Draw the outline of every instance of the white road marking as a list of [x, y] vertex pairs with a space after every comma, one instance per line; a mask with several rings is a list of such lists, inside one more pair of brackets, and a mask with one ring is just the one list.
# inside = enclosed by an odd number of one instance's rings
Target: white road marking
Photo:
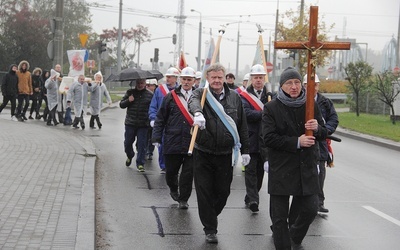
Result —
[[370, 211], [387, 220], [399, 226], [400, 226], [400, 221], [380, 211], [370, 206], [361, 206], [364, 208]]

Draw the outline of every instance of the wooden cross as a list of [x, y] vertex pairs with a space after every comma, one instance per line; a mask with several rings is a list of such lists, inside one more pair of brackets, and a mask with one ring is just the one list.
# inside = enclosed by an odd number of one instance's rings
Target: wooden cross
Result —
[[[315, 80], [316, 54], [318, 50], [350, 50], [350, 42], [321, 42], [317, 41], [318, 15], [318, 6], [310, 6], [309, 35], [309, 41], [303, 42], [297, 42], [275, 41], [274, 44], [275, 49], [308, 49], [307, 85], [306, 114], [305, 118], [306, 122], [311, 119], [314, 119], [314, 112]], [[307, 130], [305, 135], [313, 135], [313, 131]]]

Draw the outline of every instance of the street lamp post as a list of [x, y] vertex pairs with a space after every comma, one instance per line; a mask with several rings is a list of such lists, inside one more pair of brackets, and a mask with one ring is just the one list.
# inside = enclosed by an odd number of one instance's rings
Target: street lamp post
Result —
[[191, 12], [194, 12], [199, 13], [200, 17], [199, 26], [199, 32], [198, 45], [198, 49], [197, 66], [197, 71], [200, 71], [201, 65], [201, 48], [202, 32], [202, 13], [196, 10], [192, 9], [191, 8]]
[[238, 77], [239, 58], [239, 53], [240, 37], [240, 23], [242, 22], [241, 19], [242, 16], [240, 14], [240, 20], [236, 22], [226, 23], [226, 26], [229, 26], [227, 25], [238, 23], [237, 40], [236, 57], [236, 66], [235, 77]]

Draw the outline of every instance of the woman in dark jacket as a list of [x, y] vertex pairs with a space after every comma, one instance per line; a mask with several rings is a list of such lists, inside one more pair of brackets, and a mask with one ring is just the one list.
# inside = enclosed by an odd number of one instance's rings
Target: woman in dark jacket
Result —
[[33, 93], [30, 98], [31, 98], [32, 101], [30, 110], [30, 114], [29, 119], [33, 119], [32, 115], [34, 111], [36, 113], [35, 119], [40, 119], [41, 117], [39, 113], [40, 107], [39, 105], [38, 105], [41, 94], [41, 84], [40, 79], [42, 74], [42, 70], [39, 68], [35, 68], [32, 73], [32, 85]]
[[3, 96], [3, 102], [1, 106], [0, 107], [0, 114], [4, 108], [8, 103], [10, 100], [11, 104], [11, 118], [13, 121], [17, 121], [16, 117], [15, 116], [16, 104], [16, 100], [18, 93], [18, 77], [16, 74], [17, 69], [18, 71], [18, 66], [15, 64], [11, 64], [13, 65], [10, 65], [9, 71], [3, 78], [1, 89]]
[[43, 100], [45, 103], [45, 108], [43, 112], [43, 119], [46, 123], [47, 119], [47, 117], [49, 113], [48, 103], [47, 96], [47, 90], [45, 87], [45, 83], [48, 78], [49, 78], [50, 74], [51, 73], [47, 70], [43, 70], [42, 74], [40, 78], [40, 87], [41, 93], [40, 91], [40, 96], [38, 104], [39, 110], [42, 105]]

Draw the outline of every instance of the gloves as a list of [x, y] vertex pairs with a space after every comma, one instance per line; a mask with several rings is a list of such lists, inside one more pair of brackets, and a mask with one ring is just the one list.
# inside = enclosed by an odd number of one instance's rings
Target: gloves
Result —
[[268, 161], [265, 161], [264, 164], [264, 168], [265, 172], [267, 172], [268, 174], [269, 170], [269, 165]]
[[157, 142], [153, 142], [155, 143], [152, 143], [152, 145], [158, 148], [160, 145], [161, 144]]
[[251, 159], [249, 154], [242, 154], [242, 165], [245, 166], [249, 164], [250, 160]]
[[194, 117], [194, 119], [193, 126], [198, 125], [200, 129], [201, 130], [205, 129], [205, 122], [206, 122], [204, 117], [202, 113], [198, 112], [197, 111]]
[[153, 120], [151, 121], [150, 122], [150, 126], [153, 127], [154, 127], [154, 125], [155, 121]]

